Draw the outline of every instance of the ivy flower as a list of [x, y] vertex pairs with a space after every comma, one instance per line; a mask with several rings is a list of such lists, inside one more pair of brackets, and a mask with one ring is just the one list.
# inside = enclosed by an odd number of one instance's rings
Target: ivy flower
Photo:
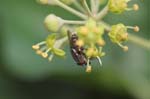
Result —
[[[47, 38], [43, 41], [39, 43], [32, 46], [32, 47], [36, 52], [38, 54], [45, 58], [48, 58], [50, 61], [54, 55], [58, 56], [63, 57], [65, 56], [65, 52], [61, 49], [62, 45], [66, 43], [70, 39], [68, 39], [67, 31], [72, 31], [76, 33], [76, 38], [71, 38], [73, 45], [67, 45], [69, 46], [73, 46], [75, 50], [73, 54], [74, 54], [73, 59], [75, 59], [80, 60], [81, 58], [79, 54], [81, 54], [85, 58], [86, 72], [91, 72], [92, 70], [92, 64], [89, 63], [93, 60], [98, 60], [99, 64], [102, 65], [102, 61], [101, 58], [106, 55], [105, 54], [105, 50], [101, 50], [107, 45], [105, 41], [104, 35], [109, 38], [111, 42], [120, 46], [124, 51], [128, 51], [128, 47], [123, 44], [128, 41], [138, 42], [137, 41], [138, 37], [132, 36], [129, 32], [128, 34], [128, 29], [132, 29], [134, 32], [138, 32], [140, 30], [138, 26], [131, 26], [125, 25], [119, 21], [118, 24], [113, 25], [109, 25], [109, 23], [103, 19], [109, 12], [117, 14], [121, 14], [126, 11], [137, 11], [139, 8], [138, 4], [133, 4], [133, 6], [129, 7], [128, 3], [132, 1], [130, 0], [89, 0], [89, 2], [86, 1], [88, 0], [37, 0], [40, 4], [53, 6], [62, 8], [80, 18], [78, 19], [80, 20], [72, 20], [64, 19], [52, 13], [47, 16], [44, 20], [44, 24], [46, 28], [50, 33]], [[150, 48], [149, 43], [143, 44], [139, 43], [142, 47], [143, 45], [147, 48]], [[100, 7], [102, 5], [105, 7]]]
[[[40, 55], [44, 58], [48, 58], [49, 60], [50, 62], [55, 54], [57, 56], [64, 57], [65, 56], [65, 52], [63, 50], [59, 49], [59, 47], [57, 43], [58, 41], [56, 39], [56, 34], [54, 33], [50, 35], [49, 34], [45, 41], [43, 41], [37, 44], [32, 46], [32, 47], [36, 52], [36, 53]], [[48, 53], [51, 53], [51, 55], [48, 55]]]

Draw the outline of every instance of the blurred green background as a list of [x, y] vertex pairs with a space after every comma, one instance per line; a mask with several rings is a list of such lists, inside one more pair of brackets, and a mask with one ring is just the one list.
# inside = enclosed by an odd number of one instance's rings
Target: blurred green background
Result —
[[[51, 13], [54, 13], [58, 16], [60, 16], [65, 19], [76, 19], [78, 18], [58, 7], [45, 6], [37, 4], [35, 0], [1, 0], [0, 5], [0, 71], [0, 99], [150, 99], [150, 51], [142, 48], [133, 43], [128, 42], [129, 52], [124, 53], [118, 46], [111, 44], [108, 39], [107, 45], [104, 50], [106, 51], [107, 55], [102, 59], [104, 67], [100, 68], [97, 62], [93, 62], [93, 66], [94, 70], [91, 74], [86, 74], [84, 70], [85, 68], [76, 65], [71, 57], [67, 46], [66, 45], [67, 57], [64, 59], [62, 59], [55, 57], [51, 63], [37, 55], [35, 53], [31, 48], [32, 45], [38, 42], [43, 40], [49, 34], [46, 30], [43, 25], [43, 21], [46, 16]], [[150, 13], [149, 15], [150, 5], [149, 7], [150, 1], [148, 0], [133, 0], [130, 4], [134, 3], [138, 3], [141, 9], [137, 12], [127, 12], [121, 15], [109, 14], [104, 20], [111, 24], [115, 24], [119, 22], [123, 22], [127, 25], [140, 25], [141, 31], [137, 35], [145, 38], [150, 40], [150, 30], [149, 26], [150, 20]]]

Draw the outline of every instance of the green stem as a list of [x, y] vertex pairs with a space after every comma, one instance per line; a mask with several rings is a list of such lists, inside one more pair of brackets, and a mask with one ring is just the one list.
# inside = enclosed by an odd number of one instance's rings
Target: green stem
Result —
[[137, 44], [138, 45], [146, 49], [150, 50], [150, 40], [147, 40], [143, 38], [136, 36], [132, 34], [129, 34], [129, 41], [130, 41]]
[[[144, 49], [150, 50], [150, 40], [147, 40], [143, 38], [137, 36], [129, 33], [129, 41], [136, 44], [141, 47], [146, 48]], [[111, 29], [110, 25], [102, 21], [99, 23], [102, 24], [105, 28], [106, 31], [110, 31]]]
[[106, 5], [97, 15], [97, 19], [96, 17], [97, 20], [101, 19], [105, 16], [106, 16], [109, 10], [108, 11], [108, 6]]
[[75, 0], [73, 4], [77, 7], [76, 8], [80, 10], [81, 12], [86, 13], [85, 9], [76, 1], [78, 0]]
[[67, 24], [72, 24], [81, 25], [86, 23], [86, 21], [80, 21], [68, 20], [64, 20], [64, 23]]
[[91, 10], [94, 16], [96, 16], [99, 9], [99, 0], [91, 0]]
[[88, 15], [92, 17], [93, 16], [91, 12], [87, 3], [86, 0], [83, 0], [83, 4], [88, 14]]
[[58, 0], [55, 0], [56, 4], [61, 7], [70, 12], [79, 17], [83, 19], [87, 19], [88, 17], [85, 15], [70, 7], [66, 5]]

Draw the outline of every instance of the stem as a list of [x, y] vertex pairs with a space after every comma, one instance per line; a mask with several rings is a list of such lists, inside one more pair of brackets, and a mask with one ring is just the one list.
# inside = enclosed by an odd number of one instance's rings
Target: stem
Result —
[[93, 16], [91, 12], [87, 3], [86, 0], [83, 0], [83, 4], [88, 14], [88, 15], [92, 17]]
[[80, 21], [68, 20], [64, 20], [64, 23], [67, 24], [73, 24], [80, 25], [81, 23], [81, 25], [86, 23], [86, 21]]
[[87, 16], [83, 14], [72, 8], [66, 5], [58, 0], [55, 0], [56, 4], [61, 7], [70, 12], [79, 17], [83, 19], [87, 19]]
[[150, 50], [150, 40], [147, 40], [143, 38], [136, 36], [132, 34], [129, 34], [129, 41], [130, 41], [137, 44], [138, 45], [146, 49]]
[[74, 3], [74, 4], [76, 7], [77, 8], [81, 11], [81, 12], [86, 13], [85, 9], [76, 1], [78, 0], [75, 0]]
[[[129, 41], [136, 44], [141, 47], [146, 48], [144, 49], [150, 50], [150, 40], [147, 40], [143, 38], [137, 36], [129, 33]], [[106, 30], [109, 31], [110, 31], [111, 27], [106, 23], [101, 21], [100, 24], [103, 24]]]
[[99, 9], [99, 0], [91, 0], [91, 9], [93, 14], [96, 15]]
[[98, 20], [104, 18], [102, 17], [106, 16], [106, 14], [107, 14], [109, 10], [107, 4], [98, 14], [96, 19]]

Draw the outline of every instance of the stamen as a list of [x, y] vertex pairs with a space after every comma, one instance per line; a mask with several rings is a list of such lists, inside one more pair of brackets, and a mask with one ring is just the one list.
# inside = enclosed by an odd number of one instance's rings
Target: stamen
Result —
[[46, 53], [42, 53], [42, 57], [45, 58], [49, 57], [48, 56], [48, 54]]
[[134, 29], [135, 32], [139, 32], [140, 28], [137, 26], [135, 26]]
[[52, 49], [50, 48], [48, 49], [47, 49], [45, 53], [47, 53]]
[[48, 59], [49, 61], [53, 61], [52, 60], [54, 56], [55, 55], [51, 54]]
[[86, 72], [89, 73], [91, 72], [92, 68], [89, 64], [89, 59], [88, 57], [87, 63]]
[[48, 56], [48, 52], [52, 49], [50, 48], [48, 49], [43, 53], [42, 52], [42, 57], [45, 58], [49, 57]]
[[40, 49], [35, 52], [39, 55], [42, 55], [43, 51], [47, 49], [47, 47], [45, 46]]
[[134, 26], [125, 26], [129, 29], [133, 29], [135, 32], [139, 32], [140, 28], [137, 26], [132, 27]]
[[132, 8], [126, 8], [126, 11], [132, 11], [130, 10], [138, 11], [139, 9], [139, 8], [138, 4], [134, 4]]
[[123, 48], [123, 49], [125, 52], [128, 51], [128, 46], [124, 46], [120, 43], [117, 44], [122, 48]]
[[47, 41], [43, 41], [35, 45], [40, 45], [38, 46], [45, 44], [46, 42]]
[[99, 56], [97, 56], [98, 61], [100, 65], [101, 66], [102, 66], [102, 62]]
[[122, 34], [121, 37], [122, 40], [127, 40], [128, 38], [128, 33], [124, 33], [126, 34]]
[[42, 45], [46, 43], [44, 40], [43, 42], [41, 42], [37, 44], [32, 46], [32, 47], [34, 50], [38, 50], [40, 47], [40, 45]]

